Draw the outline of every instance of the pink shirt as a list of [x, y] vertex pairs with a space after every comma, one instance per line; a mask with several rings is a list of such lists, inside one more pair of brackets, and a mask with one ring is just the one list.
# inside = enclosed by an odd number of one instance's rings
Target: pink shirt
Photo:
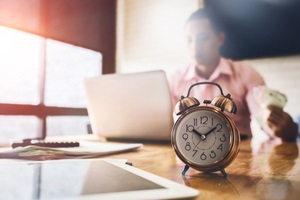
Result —
[[[250, 122], [251, 120], [251, 114], [258, 115], [259, 109], [253, 95], [253, 87], [261, 85], [266, 85], [261, 75], [250, 66], [224, 58], [221, 58], [220, 63], [212, 74], [209, 79], [207, 79], [196, 74], [194, 66], [189, 66], [177, 72], [169, 77], [169, 82], [173, 105], [174, 107], [182, 95], [186, 96], [189, 88], [193, 83], [208, 81], [218, 83], [222, 87], [224, 95], [231, 94], [231, 97], [237, 105], [237, 113], [236, 115], [226, 112], [233, 120], [237, 126], [241, 134], [242, 135], [251, 136]], [[197, 85], [191, 91], [190, 96], [197, 98], [203, 106], [203, 100], [211, 100], [215, 97], [220, 95], [220, 91], [215, 85]]]

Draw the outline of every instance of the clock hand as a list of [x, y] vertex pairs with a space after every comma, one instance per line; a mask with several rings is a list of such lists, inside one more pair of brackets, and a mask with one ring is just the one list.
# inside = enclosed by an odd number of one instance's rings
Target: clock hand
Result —
[[[195, 129], [193, 129], [192, 132], [196, 133], [199, 137], [200, 135], [200, 139], [201, 139], [199, 142], [202, 140], [205, 140], [205, 135], [202, 134]], [[198, 142], [197, 146], [199, 144]]]
[[200, 133], [195, 129], [193, 129], [192, 132], [193, 132], [200, 136], [200, 138], [202, 134]]
[[210, 130], [205, 134], [203, 135], [206, 136], [213, 132], [217, 127], [214, 127], [214, 128]]

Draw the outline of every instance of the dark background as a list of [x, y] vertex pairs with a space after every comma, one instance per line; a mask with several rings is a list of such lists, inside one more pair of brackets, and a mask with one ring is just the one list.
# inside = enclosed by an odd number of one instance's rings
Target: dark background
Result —
[[300, 52], [300, 0], [205, 0], [205, 7], [212, 9], [220, 22], [221, 22], [227, 37], [224, 45], [221, 50], [222, 55], [234, 59], [241, 59], [265, 57], [270, 57], [299, 54]]

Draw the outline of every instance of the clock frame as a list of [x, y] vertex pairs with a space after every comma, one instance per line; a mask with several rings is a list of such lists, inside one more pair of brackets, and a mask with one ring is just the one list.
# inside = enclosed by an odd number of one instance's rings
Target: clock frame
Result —
[[[240, 134], [234, 122], [229, 116], [224, 113], [224, 111], [231, 113], [236, 114], [237, 110], [235, 103], [231, 97], [230, 94], [224, 95], [221, 87], [219, 84], [212, 82], [199, 82], [191, 85], [189, 89], [186, 97], [182, 96], [178, 103], [176, 104], [175, 109], [175, 114], [179, 116], [174, 125], [172, 129], [171, 140], [173, 148], [179, 159], [183, 161], [186, 165], [183, 171], [182, 170], [182, 175], [185, 175], [186, 171], [191, 167], [197, 170], [205, 172], [212, 172], [220, 170], [225, 177], [227, 176], [225, 168], [231, 164], [238, 154], [239, 150], [240, 138]], [[198, 112], [201, 111], [211, 112], [221, 118], [226, 125], [230, 138], [229, 143], [229, 147], [226, 153], [222, 155], [219, 159], [209, 164], [195, 163], [197, 162], [192, 161], [178, 148], [177, 143], [176, 135], [178, 132], [178, 127], [182, 121], [190, 116], [194, 112]], [[189, 97], [190, 92], [193, 87], [198, 85], [202, 85], [204, 84], [209, 84], [217, 86], [219, 88], [221, 95], [216, 97], [212, 100], [205, 100], [202, 102], [206, 105], [200, 106], [199, 100], [194, 97]], [[199, 141], [206, 139], [207, 135], [212, 133], [216, 128], [208, 129], [208, 134], [202, 134], [196, 131], [193, 126], [192, 132], [196, 133], [200, 137]], [[192, 149], [198, 148], [198, 144]]]
[[[231, 164], [238, 154], [239, 150], [239, 146], [240, 140], [239, 132], [234, 123], [228, 116], [221, 111], [210, 106], [198, 106], [190, 109], [183, 113], [178, 119], [173, 127], [172, 131], [172, 135], [171, 142], [176, 154], [179, 158], [182, 161], [187, 165], [197, 170], [205, 172], [210, 172], [221, 171], [225, 177], [226, 175], [225, 171], [224, 169]], [[178, 134], [178, 127], [184, 119], [190, 115], [191, 113], [199, 111], [203, 111], [203, 110], [215, 113], [216, 114], [221, 118], [223, 119], [226, 124], [227, 125], [230, 137], [229, 142], [229, 148], [228, 148], [226, 153], [219, 159], [211, 164], [205, 165], [198, 164], [190, 160], [183, 155], [185, 154], [181, 152], [178, 147], [177, 144], [176, 134]]]

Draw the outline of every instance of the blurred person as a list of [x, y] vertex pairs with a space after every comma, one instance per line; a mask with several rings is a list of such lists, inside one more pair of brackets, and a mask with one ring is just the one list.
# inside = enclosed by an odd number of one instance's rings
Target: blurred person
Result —
[[[256, 100], [254, 94], [253, 89], [258, 86], [265, 86], [266, 84], [262, 76], [255, 70], [251, 66], [225, 58], [220, 55], [220, 48], [224, 42], [226, 37], [225, 33], [208, 10], [204, 9], [199, 9], [193, 13], [188, 19], [185, 25], [185, 30], [187, 41], [188, 52], [190, 56], [189, 65], [173, 74], [169, 78], [170, 92], [172, 97], [173, 107], [177, 103], [181, 96], [186, 94], [190, 86], [194, 83], [208, 81], [220, 84], [223, 90], [224, 94], [230, 93], [237, 106], [238, 110], [237, 115], [230, 115], [240, 131], [242, 139], [252, 137], [251, 127], [250, 129], [251, 116], [258, 116], [261, 108], [259, 104]], [[281, 108], [274, 106], [266, 106], [264, 113], [264, 123], [268, 128], [264, 130], [272, 137], [278, 137], [285, 141], [295, 141], [298, 133], [298, 128], [296, 123], [294, 123], [290, 115]], [[219, 95], [220, 91], [213, 85], [202, 85], [194, 87], [191, 91], [190, 95], [196, 98], [201, 102], [206, 99], [210, 100]]]

